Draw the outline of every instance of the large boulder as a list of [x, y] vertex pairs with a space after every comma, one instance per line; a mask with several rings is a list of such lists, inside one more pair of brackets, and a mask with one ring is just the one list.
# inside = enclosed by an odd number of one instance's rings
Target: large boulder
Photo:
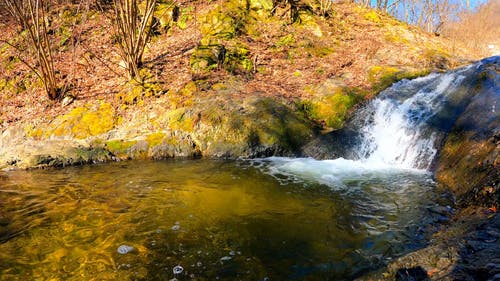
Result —
[[500, 144], [500, 56], [484, 60], [483, 70], [478, 75], [477, 83], [471, 92], [477, 92], [454, 125], [443, 146], [437, 160], [436, 177], [440, 185], [450, 190], [465, 204], [496, 205], [498, 208], [500, 192], [499, 184]]

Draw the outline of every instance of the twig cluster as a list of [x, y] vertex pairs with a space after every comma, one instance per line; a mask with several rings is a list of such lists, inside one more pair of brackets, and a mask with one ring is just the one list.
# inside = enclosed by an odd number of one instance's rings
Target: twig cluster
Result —
[[[22, 28], [27, 31], [28, 39], [36, 54], [36, 64], [30, 63], [22, 58], [19, 59], [28, 66], [41, 80], [47, 94], [50, 99], [54, 100], [60, 97], [61, 93], [56, 77], [56, 73], [54, 67], [51, 48], [51, 44], [49, 38], [49, 33], [47, 29], [46, 15], [47, 7], [46, 2], [42, 0], [2, 0], [9, 13], [13, 16]], [[18, 48], [11, 44], [8, 45]]]
[[140, 17], [139, 9], [137, 0], [115, 0], [115, 9], [117, 32], [120, 39], [120, 48], [122, 57], [126, 65], [126, 68], [130, 79], [140, 79], [139, 67], [141, 67], [144, 51], [152, 33], [153, 18], [156, 4], [156, 0], [146, 0], [144, 14]]

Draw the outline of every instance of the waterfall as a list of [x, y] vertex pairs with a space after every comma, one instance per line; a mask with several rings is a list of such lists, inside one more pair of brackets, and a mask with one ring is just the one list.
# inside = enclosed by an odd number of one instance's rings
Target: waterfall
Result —
[[476, 92], [474, 88], [477, 84], [484, 61], [466, 67], [445, 73], [433, 73], [427, 76], [411, 80], [401, 80], [382, 92], [378, 96], [356, 112], [353, 117], [344, 128], [333, 133], [329, 136], [328, 141], [333, 152], [327, 158], [342, 158], [360, 161], [371, 166], [389, 166], [395, 168], [429, 170], [444, 138]]
[[[394, 84], [358, 110], [344, 128], [320, 137], [304, 148], [306, 155], [314, 158], [293, 158], [275, 157], [257, 160], [264, 170], [277, 178], [297, 179], [318, 182], [337, 188], [376, 178], [380, 180], [391, 179], [403, 173], [426, 173], [432, 170], [433, 162], [446, 137], [459, 117], [477, 93], [485, 74], [483, 66], [489, 63], [499, 61], [500, 57], [494, 57], [456, 70], [443, 73], [433, 73], [427, 76], [411, 80], [403, 80]], [[326, 160], [312, 159], [321, 158]]]
[[360, 144], [354, 150], [360, 160], [376, 164], [381, 164], [404, 168], [419, 168], [428, 169], [437, 152], [436, 142], [443, 124], [436, 128], [435, 117], [442, 113], [450, 104], [451, 98], [458, 94], [462, 81], [466, 78], [463, 74], [467, 69], [443, 74], [432, 74], [426, 77], [410, 80], [404, 80], [397, 83], [381, 94], [358, 113], [357, 119], [363, 118], [363, 122], [355, 121], [363, 125], [359, 128], [360, 136]]

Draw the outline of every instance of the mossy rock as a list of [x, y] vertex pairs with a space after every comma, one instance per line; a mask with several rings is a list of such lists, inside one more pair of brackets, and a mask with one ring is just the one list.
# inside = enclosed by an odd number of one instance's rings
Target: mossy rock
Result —
[[276, 155], [292, 155], [297, 153], [302, 145], [314, 134], [313, 123], [295, 112], [289, 107], [269, 98], [251, 98], [242, 102], [239, 106], [233, 105], [229, 108], [219, 104], [207, 104], [197, 117], [201, 121], [193, 133], [202, 145], [202, 154], [220, 157], [256, 157]]
[[316, 18], [312, 12], [313, 11], [307, 10], [302, 10], [298, 11], [297, 19], [297, 23], [302, 27], [308, 30], [317, 37], [322, 37], [323, 33], [320, 26], [319, 25], [316, 21]]
[[203, 37], [214, 37], [226, 39], [230, 39], [234, 37], [237, 31], [237, 27], [235, 19], [227, 14], [221, 6], [217, 5], [207, 13], [200, 17], [200, 30]]
[[112, 140], [105, 143], [105, 148], [115, 156], [116, 158], [121, 159], [125, 159], [129, 158], [129, 149], [138, 143], [137, 142], [137, 141], [114, 140]]
[[43, 135], [47, 137], [56, 136], [73, 137], [79, 139], [84, 139], [92, 136], [96, 136], [105, 133], [112, 129], [117, 121], [114, 108], [108, 103], [103, 102], [99, 102], [94, 105], [87, 105], [83, 107], [77, 107], [67, 114], [58, 117], [54, 121], [44, 132]]
[[180, 29], [185, 29], [188, 27], [188, 23], [194, 18], [194, 10], [195, 10], [193, 6], [190, 6], [186, 7], [180, 8], [179, 16], [177, 22], [177, 27]]
[[158, 22], [161, 29], [166, 30], [170, 29], [178, 20], [179, 18], [180, 10], [178, 6], [174, 3], [172, 2], [163, 2], [165, 3], [160, 3], [156, 5], [155, 12], [155, 18]]
[[471, 206], [475, 204], [489, 207], [493, 206], [500, 207], [500, 149], [500, 111], [494, 107], [500, 105], [499, 85], [500, 75], [498, 71], [500, 60], [485, 62], [482, 66], [485, 70], [476, 73], [475, 81], [466, 89], [466, 98], [473, 97], [455, 123], [444, 144], [437, 158], [436, 177], [440, 186], [452, 191], [462, 204]]
[[191, 57], [190, 62], [191, 70], [193, 74], [201, 74], [209, 72], [216, 69], [221, 65], [225, 58], [225, 53], [226, 51], [224, 46], [220, 44], [214, 45], [206, 45], [198, 46], [195, 50]]
[[334, 83], [327, 81], [320, 85], [306, 87], [305, 90], [311, 94], [312, 98], [303, 100], [297, 103], [297, 107], [306, 117], [319, 123], [324, 127], [328, 129], [338, 129], [342, 127], [352, 108], [364, 99], [366, 93], [356, 88], [350, 88], [343, 86], [339, 86]]
[[198, 46], [191, 57], [190, 64], [192, 73], [196, 75], [201, 75], [206, 74], [216, 69], [223, 68], [234, 74], [250, 74], [253, 70], [253, 63], [251, 59], [251, 55], [248, 47], [242, 44], [236, 44], [228, 49], [224, 45], [218, 44], [213, 45], [206, 45]]
[[249, 16], [255, 20], [262, 20], [266, 19], [271, 16], [273, 8], [274, 8], [274, 4], [272, 0], [249, 0], [249, 7], [250, 9]]
[[242, 44], [237, 44], [228, 50], [225, 56], [224, 67], [230, 72], [236, 74], [250, 74], [253, 70], [253, 63], [251, 57], [250, 51], [249, 51], [248, 47]]
[[429, 74], [429, 70], [425, 70], [411, 71], [400, 69], [395, 67], [387, 66], [372, 66], [368, 71], [368, 80], [372, 85], [372, 90], [374, 94], [376, 94], [392, 85], [394, 83], [403, 79], [411, 79], [423, 76]]
[[426, 61], [428, 66], [436, 68], [440, 70], [446, 70], [452, 67], [451, 57], [449, 53], [446, 51], [442, 49], [438, 48], [434, 48], [432, 49], [428, 49], [423, 51], [421, 55], [421, 58], [425, 61]]

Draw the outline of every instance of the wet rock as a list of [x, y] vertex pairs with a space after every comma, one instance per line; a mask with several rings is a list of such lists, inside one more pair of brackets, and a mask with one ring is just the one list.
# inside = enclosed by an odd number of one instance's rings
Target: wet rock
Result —
[[426, 271], [421, 267], [415, 267], [413, 268], [402, 268], [397, 271], [395, 276], [395, 280], [398, 281], [425, 281], [430, 280], [428, 276]]
[[117, 251], [118, 253], [123, 255], [124, 254], [130, 253], [130, 252], [134, 251], [134, 247], [127, 245], [120, 245], [117, 249]]
[[428, 279], [422, 280], [496, 280], [500, 272], [500, 241], [497, 240], [493, 242], [483, 240], [493, 237], [487, 233], [493, 232], [500, 227], [500, 215], [496, 214], [492, 217], [487, 217], [483, 214], [465, 215], [462, 212], [460, 221], [456, 221], [443, 230], [437, 233], [430, 245], [425, 248], [396, 259], [390, 263], [385, 271], [372, 274], [359, 279], [360, 280], [387, 280], [389, 276], [398, 276], [395, 280], [417, 280], [419, 279], [396, 279], [398, 278], [416, 278], [415, 272], [410, 272], [415, 274], [406, 273], [407, 269], [421, 267], [428, 276]]
[[173, 268], [173, 272], [175, 275], [180, 274], [184, 271], [183, 267], [179, 265], [178, 265]]
[[469, 90], [472, 99], [454, 125], [452, 131], [447, 137], [444, 146], [439, 155], [437, 162], [436, 176], [439, 184], [453, 191], [463, 205], [479, 204], [486, 206], [499, 206], [500, 200], [500, 176], [498, 166], [500, 162], [500, 145], [497, 140], [500, 135], [500, 75], [498, 71], [500, 64], [500, 56], [483, 60], [483, 64], [478, 70]]

